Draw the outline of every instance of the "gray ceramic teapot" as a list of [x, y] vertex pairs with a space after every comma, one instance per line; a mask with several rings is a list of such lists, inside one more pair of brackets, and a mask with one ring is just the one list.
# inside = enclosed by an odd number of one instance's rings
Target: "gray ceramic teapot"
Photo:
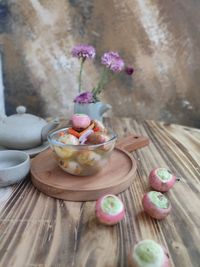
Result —
[[48, 132], [57, 126], [59, 122], [55, 120], [49, 123], [48, 123], [43, 119], [34, 115], [26, 113], [26, 108], [23, 106], [18, 106], [16, 110], [17, 114], [9, 116], [0, 117], [0, 145], [8, 148], [17, 149], [28, 149], [36, 147], [42, 144], [46, 139]]

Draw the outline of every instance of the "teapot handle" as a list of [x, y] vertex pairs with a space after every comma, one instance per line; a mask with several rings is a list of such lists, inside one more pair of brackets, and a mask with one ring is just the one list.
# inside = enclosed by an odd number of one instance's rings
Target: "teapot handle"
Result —
[[107, 111], [111, 109], [113, 107], [111, 105], [102, 103], [101, 109], [100, 110], [100, 114], [101, 116]]
[[41, 137], [43, 142], [44, 141], [48, 138], [47, 137], [48, 133], [52, 130], [59, 125], [60, 122], [58, 118], [54, 119], [54, 120], [50, 122], [42, 128]]

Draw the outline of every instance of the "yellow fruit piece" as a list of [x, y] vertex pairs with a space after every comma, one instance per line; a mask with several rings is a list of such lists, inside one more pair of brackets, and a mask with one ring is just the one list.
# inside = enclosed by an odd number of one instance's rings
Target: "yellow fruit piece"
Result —
[[99, 129], [99, 132], [103, 133], [107, 133], [107, 129], [106, 128], [103, 124], [103, 123], [97, 120], [94, 120], [94, 123], [95, 127]]
[[87, 139], [89, 143], [94, 144], [101, 144], [108, 141], [110, 139], [109, 136], [106, 135], [98, 132], [97, 133], [93, 133], [89, 135]]
[[60, 160], [60, 164], [59, 164], [62, 169], [67, 172], [71, 174], [78, 175], [80, 174], [82, 170], [80, 165], [77, 162], [73, 161], [62, 160], [61, 162]]
[[80, 164], [82, 165], [93, 166], [97, 164], [101, 159], [101, 156], [98, 154], [92, 151], [82, 151], [80, 152], [79, 153], [77, 159]]
[[78, 145], [79, 143], [79, 142], [78, 138], [74, 136], [71, 134], [67, 134], [60, 136], [58, 139], [58, 141], [64, 144]]
[[73, 149], [65, 147], [59, 147], [55, 146], [54, 149], [56, 153], [58, 156], [59, 157], [63, 159], [71, 157], [73, 155], [74, 151]]

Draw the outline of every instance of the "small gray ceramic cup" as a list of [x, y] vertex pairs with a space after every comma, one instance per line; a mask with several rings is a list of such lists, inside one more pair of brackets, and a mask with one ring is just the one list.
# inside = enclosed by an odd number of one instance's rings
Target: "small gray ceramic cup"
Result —
[[5, 151], [0, 151], [0, 187], [2, 187], [14, 184], [19, 182], [25, 178], [29, 172], [30, 168], [30, 158], [28, 154], [22, 151], [14, 150], [7, 150]]

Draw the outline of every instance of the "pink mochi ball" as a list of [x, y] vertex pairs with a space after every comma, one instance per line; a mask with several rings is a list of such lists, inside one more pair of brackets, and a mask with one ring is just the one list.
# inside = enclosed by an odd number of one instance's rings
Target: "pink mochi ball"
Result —
[[124, 217], [125, 215], [125, 211], [124, 206], [121, 200], [116, 196], [112, 194], [108, 194], [101, 197], [97, 200], [96, 205], [95, 212], [96, 210], [96, 216], [101, 223], [107, 225], [112, 225], [116, 224], [121, 221]]
[[169, 191], [169, 189], [173, 187], [176, 181], [178, 180], [176, 176], [169, 171], [168, 169], [164, 168], [156, 168], [151, 171], [149, 175], [149, 182], [152, 188], [156, 190], [161, 192], [165, 192]]
[[170, 267], [169, 255], [168, 254], [165, 248], [153, 240], [150, 240], [146, 239], [148, 240], [143, 240], [137, 243], [130, 252], [128, 256], [129, 264], [130, 267]]
[[91, 120], [89, 116], [85, 114], [74, 114], [71, 119], [72, 123], [72, 128], [76, 130], [86, 129], [90, 124], [91, 122]]
[[142, 204], [145, 212], [151, 216], [152, 218], [159, 219], [159, 220], [163, 219], [170, 213], [171, 209], [171, 205], [168, 199], [165, 195], [160, 192], [154, 191], [150, 191], [143, 196], [142, 200]]

